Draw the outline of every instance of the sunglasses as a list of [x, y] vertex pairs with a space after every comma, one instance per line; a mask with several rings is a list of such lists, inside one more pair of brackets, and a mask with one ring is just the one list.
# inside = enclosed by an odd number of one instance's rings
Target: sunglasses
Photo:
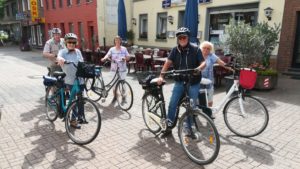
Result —
[[70, 41], [66, 43], [70, 44], [74, 44], [74, 45], [78, 42], [72, 42]]
[[178, 40], [186, 40], [187, 38], [187, 36], [180, 36], [179, 35]]

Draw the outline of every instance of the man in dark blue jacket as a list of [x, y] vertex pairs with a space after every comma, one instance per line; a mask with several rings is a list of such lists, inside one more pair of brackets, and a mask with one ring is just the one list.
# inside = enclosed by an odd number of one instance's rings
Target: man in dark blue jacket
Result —
[[[198, 70], [199, 73], [206, 65], [201, 51], [198, 47], [194, 45], [189, 42], [189, 38], [190, 32], [188, 28], [183, 27], [178, 29], [176, 33], [177, 41], [177, 46], [172, 49], [170, 54], [162, 69], [161, 74], [158, 81], [159, 85], [164, 80], [164, 76], [163, 72], [167, 71], [172, 64], [175, 70], [192, 69]], [[173, 125], [175, 119], [176, 107], [184, 91], [184, 84], [183, 86], [184, 81], [180, 79], [175, 79], [175, 83], [173, 89], [168, 109], [168, 118], [167, 116], [168, 123], [168, 127]], [[194, 103], [197, 103], [198, 93], [200, 87], [201, 75], [197, 75], [191, 78], [189, 93], [189, 98], [193, 99]], [[171, 133], [170, 127], [168, 128], [164, 135], [167, 135]]]

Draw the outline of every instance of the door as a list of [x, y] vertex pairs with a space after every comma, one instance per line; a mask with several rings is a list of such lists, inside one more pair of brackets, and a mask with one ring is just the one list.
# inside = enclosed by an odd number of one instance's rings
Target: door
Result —
[[297, 15], [297, 22], [296, 31], [295, 42], [294, 47], [293, 58], [292, 67], [295, 68], [300, 68], [300, 12], [298, 12]]

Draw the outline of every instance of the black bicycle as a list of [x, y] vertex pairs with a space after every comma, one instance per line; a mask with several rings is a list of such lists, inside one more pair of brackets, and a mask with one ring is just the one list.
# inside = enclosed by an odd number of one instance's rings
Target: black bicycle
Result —
[[[91, 79], [86, 79], [86, 85], [87, 95], [90, 99], [94, 101], [98, 101], [102, 98], [107, 98], [109, 90], [110, 91], [115, 85], [115, 96], [119, 106], [122, 110], [126, 111], [130, 109], [132, 107], [133, 103], [133, 93], [132, 89], [130, 85], [126, 80], [121, 78], [120, 71], [119, 72], [120, 66], [127, 63], [124, 61], [111, 61], [117, 64], [117, 68], [115, 72], [114, 76], [111, 81], [107, 84], [105, 83], [103, 78], [102, 71], [103, 66], [95, 66], [96, 77]], [[106, 65], [110, 62], [106, 62], [102, 65]]]
[[[220, 147], [220, 141], [218, 132], [213, 122], [207, 115], [203, 113], [201, 109], [196, 108], [193, 104], [194, 104], [188, 95], [188, 90], [190, 86], [190, 80], [191, 76], [194, 72], [194, 69], [189, 69], [185, 70], [175, 70], [164, 73], [174, 77], [179, 76], [184, 80], [184, 94], [181, 100], [177, 106], [176, 115], [174, 123], [170, 128], [174, 128], [178, 120], [179, 108], [184, 108], [185, 111], [179, 120], [178, 129], [178, 133], [181, 145], [184, 151], [190, 159], [198, 164], [202, 165], [211, 163], [215, 160], [218, 155]], [[160, 85], [157, 84], [157, 79], [154, 75], [150, 75], [144, 79], [139, 81], [145, 91], [142, 100], [142, 109], [143, 119], [147, 127], [152, 133], [157, 134], [162, 131], [162, 133], [168, 129], [167, 125], [165, 103], [163, 92], [163, 88], [164, 82]], [[187, 128], [190, 132], [188, 135], [186, 131]]]

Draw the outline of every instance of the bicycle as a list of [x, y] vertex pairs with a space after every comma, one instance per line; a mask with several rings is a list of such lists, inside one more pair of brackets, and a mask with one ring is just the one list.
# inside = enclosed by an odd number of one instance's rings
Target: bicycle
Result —
[[[199, 100], [203, 100], [199, 107], [203, 106], [206, 108], [206, 112], [209, 116], [218, 112], [222, 109], [223, 105], [225, 105], [223, 110], [224, 120], [226, 125], [230, 131], [239, 136], [244, 137], [253, 137], [258, 135], [264, 131], [268, 125], [269, 117], [268, 111], [264, 104], [258, 99], [252, 96], [245, 94], [245, 89], [240, 83], [240, 78], [239, 74], [240, 70], [246, 69], [244, 68], [240, 69], [235, 62], [231, 67], [235, 70], [233, 73], [233, 83], [226, 95], [223, 99], [217, 106], [209, 108], [207, 104], [207, 89], [200, 89], [200, 91]], [[203, 78], [200, 83], [204, 86], [212, 84], [211, 80]]]
[[[101, 117], [100, 112], [96, 105], [90, 100], [84, 97], [82, 92], [80, 90], [80, 80], [77, 75], [70, 91], [70, 95], [67, 103], [65, 93], [66, 89], [66, 85], [64, 83], [64, 77], [67, 75], [63, 72], [56, 71], [53, 73], [53, 77], [47, 76], [43, 76], [46, 88], [45, 103], [46, 111], [46, 115], [49, 121], [53, 122], [59, 117], [65, 121], [65, 125], [66, 131], [70, 139], [77, 144], [82, 145], [88, 144], [94, 140], [98, 136], [101, 126]], [[66, 61], [65, 64], [72, 64], [77, 68], [75, 63]]]
[[[181, 145], [184, 151], [191, 160], [198, 164], [202, 165], [211, 163], [215, 160], [218, 155], [220, 147], [220, 141], [218, 132], [212, 120], [205, 114], [201, 110], [196, 108], [193, 105], [192, 99], [189, 98], [188, 93], [190, 77], [194, 70], [195, 69], [189, 69], [185, 70], [177, 70], [169, 71], [164, 73], [165, 75], [180, 76], [185, 76], [184, 85], [184, 96], [181, 98], [182, 102], [186, 104], [186, 112], [180, 117], [178, 127], [178, 133]], [[165, 106], [165, 102], [163, 92], [163, 88], [164, 82], [160, 85], [157, 84], [157, 79], [154, 75], [150, 75], [145, 79], [139, 81], [145, 91], [145, 92], [142, 98], [142, 109], [143, 119], [147, 128], [154, 134], [162, 133], [166, 131], [167, 129], [171, 129], [175, 127], [178, 120], [178, 116], [179, 110], [180, 105], [178, 104], [176, 112], [174, 124], [169, 128], [167, 125], [167, 116]], [[190, 134], [186, 135], [186, 130], [188, 126]], [[189, 120], [188, 124], [185, 122]]]
[[110, 62], [108, 61], [103, 64], [103, 66], [96, 66], [95, 67], [96, 77], [91, 79], [86, 79], [86, 85], [87, 95], [90, 99], [94, 101], [98, 101], [102, 98], [104, 98], [103, 101], [104, 102], [108, 95], [108, 93], [115, 85], [115, 95], [117, 102], [119, 106], [122, 110], [127, 111], [132, 107], [133, 103], [133, 93], [132, 89], [130, 85], [126, 80], [121, 78], [120, 71], [120, 67], [127, 63], [124, 61], [112, 61], [112, 62], [117, 64], [117, 67], [113, 77], [111, 81], [107, 84], [105, 84], [102, 73], [102, 68]]

